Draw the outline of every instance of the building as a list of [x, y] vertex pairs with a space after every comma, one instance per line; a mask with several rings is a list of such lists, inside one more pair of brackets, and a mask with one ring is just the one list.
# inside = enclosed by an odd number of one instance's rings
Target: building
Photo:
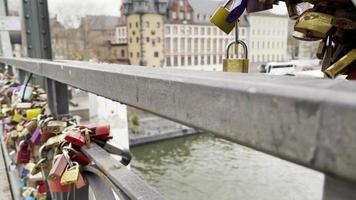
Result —
[[56, 18], [51, 18], [52, 39], [52, 43], [54, 55], [58, 59], [87, 60], [92, 60], [101, 62], [130, 64], [127, 59], [119, 59], [123, 54], [127, 54], [127, 45], [123, 45], [116, 42], [116, 29], [119, 21], [118, 17], [108, 16], [87, 16], [82, 18], [78, 28], [67, 27], [59, 22]]
[[[148, 1], [140, 0], [125, 0], [122, 7], [123, 15], [120, 25], [116, 29], [116, 41], [121, 45], [127, 44], [129, 54], [127, 58], [131, 64], [138, 65], [161, 67], [179, 67], [208, 70], [215, 70], [220, 71], [222, 68], [222, 61], [226, 55], [225, 46], [235, 38], [233, 30], [228, 36], [210, 23], [211, 16], [223, 1], [205, 0], [203, 4], [201, 0], [152, 0]], [[257, 65], [264, 62], [275, 61], [282, 61], [287, 59], [288, 16], [284, 15], [275, 15], [268, 11], [257, 13], [245, 14], [241, 17], [239, 25], [239, 38], [247, 43], [249, 50], [249, 58], [253, 65]], [[239, 51], [239, 57], [243, 56], [243, 51]]]

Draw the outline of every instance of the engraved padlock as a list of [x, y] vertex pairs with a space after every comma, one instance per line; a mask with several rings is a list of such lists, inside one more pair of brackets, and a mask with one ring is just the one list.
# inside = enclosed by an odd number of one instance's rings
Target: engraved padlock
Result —
[[229, 34], [232, 30], [234, 28], [235, 24], [234, 22], [230, 23], [229, 23], [226, 21], [228, 16], [230, 12], [227, 8], [227, 6], [234, 0], [228, 0], [224, 5], [219, 7], [215, 12], [212, 17], [211, 16], [210, 22], [216, 26], [227, 34]]
[[326, 37], [328, 37], [327, 36], [333, 27], [331, 23], [334, 16], [322, 13], [309, 11], [306, 11], [305, 13], [300, 16], [295, 25], [294, 30], [305, 34], [306, 36], [319, 38], [322, 39]]
[[[233, 41], [228, 44], [226, 50], [226, 59], [223, 60], [223, 71], [226, 72], [233, 72], [248, 73], [249, 69], [248, 50], [247, 45], [241, 40], [237, 40], [237, 42]], [[229, 53], [231, 46], [235, 44], [236, 46], [239, 44], [241, 44], [244, 50], [244, 58], [237, 58], [231, 59]]]

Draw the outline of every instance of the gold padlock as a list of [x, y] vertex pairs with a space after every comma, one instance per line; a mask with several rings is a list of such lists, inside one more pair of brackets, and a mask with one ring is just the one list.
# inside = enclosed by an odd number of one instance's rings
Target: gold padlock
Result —
[[327, 36], [329, 32], [332, 28], [333, 27], [331, 23], [332, 23], [333, 16], [331, 15], [326, 14], [317, 12], [307, 11], [302, 15], [300, 16], [295, 25], [294, 30], [303, 33], [307, 36], [312, 37], [316, 37], [321, 39], [327, 37]]
[[228, 23], [226, 20], [230, 12], [229, 11], [226, 7], [232, 2], [232, 0], [228, 0], [224, 5], [225, 6], [220, 6], [215, 12], [211, 18], [210, 21], [212, 24], [216, 25], [216, 26], [227, 34], [228, 34], [231, 32], [235, 25], [235, 23]]
[[[226, 59], [223, 60], [223, 71], [226, 72], [233, 72], [248, 73], [249, 71], [249, 70], [248, 49], [246, 44], [241, 40], [237, 40], [237, 42], [233, 41], [231, 42], [227, 45], [226, 54]], [[238, 43], [239, 44], [241, 44], [244, 50], [244, 54], [245, 58], [241, 58], [231, 59], [230, 60], [229, 51], [232, 45], [234, 45], [235, 44], [237, 48]]]
[[73, 162], [73, 166], [67, 166], [67, 168], [64, 172], [61, 178], [61, 185], [63, 185], [74, 184], [78, 182], [79, 174], [79, 164], [77, 162]]
[[47, 123], [46, 130], [48, 132], [56, 134], [60, 134], [67, 126], [67, 122], [63, 121], [52, 120]]
[[326, 76], [330, 78], [334, 78], [343, 73], [347, 72], [352, 65], [352, 64], [356, 64], [356, 49], [353, 49], [343, 57], [328, 68], [324, 72]]
[[35, 118], [37, 118], [37, 116], [41, 114], [43, 110], [42, 108], [33, 108], [35, 109], [30, 109], [26, 110], [26, 118], [27, 120], [31, 120]]

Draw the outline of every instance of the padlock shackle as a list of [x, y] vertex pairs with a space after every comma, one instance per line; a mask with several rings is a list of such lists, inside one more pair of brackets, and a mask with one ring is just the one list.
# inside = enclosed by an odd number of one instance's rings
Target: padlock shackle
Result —
[[241, 44], [243, 46], [245, 58], [247, 59], [248, 57], [248, 48], [246, 44], [246, 43], [241, 40], [237, 40], [237, 42], [235, 41], [231, 41], [226, 47], [226, 59], [229, 59], [229, 55], [230, 49], [233, 44], [238, 44], [236, 45]]
[[233, 1], [234, 0], [228, 0], [224, 3], [223, 7], [226, 8], [229, 3]]

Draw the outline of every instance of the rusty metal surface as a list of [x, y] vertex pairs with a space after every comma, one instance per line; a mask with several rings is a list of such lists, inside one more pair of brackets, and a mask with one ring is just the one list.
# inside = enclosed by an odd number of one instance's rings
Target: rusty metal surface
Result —
[[[88, 63], [73, 61], [61, 61], [53, 62], [40, 60], [20, 59], [8, 59], [2, 58], [0, 61], [17, 67], [79, 88], [116, 101], [145, 110], [166, 118], [200, 129], [205, 130], [238, 143], [323, 172], [330, 175], [356, 182], [356, 122], [356, 83], [343, 80], [325, 80], [302, 78], [266, 76], [250, 74], [245, 75], [230, 73], [188, 71], [172, 69], [164, 69], [130, 66]], [[102, 166], [109, 165], [103, 161]]]

